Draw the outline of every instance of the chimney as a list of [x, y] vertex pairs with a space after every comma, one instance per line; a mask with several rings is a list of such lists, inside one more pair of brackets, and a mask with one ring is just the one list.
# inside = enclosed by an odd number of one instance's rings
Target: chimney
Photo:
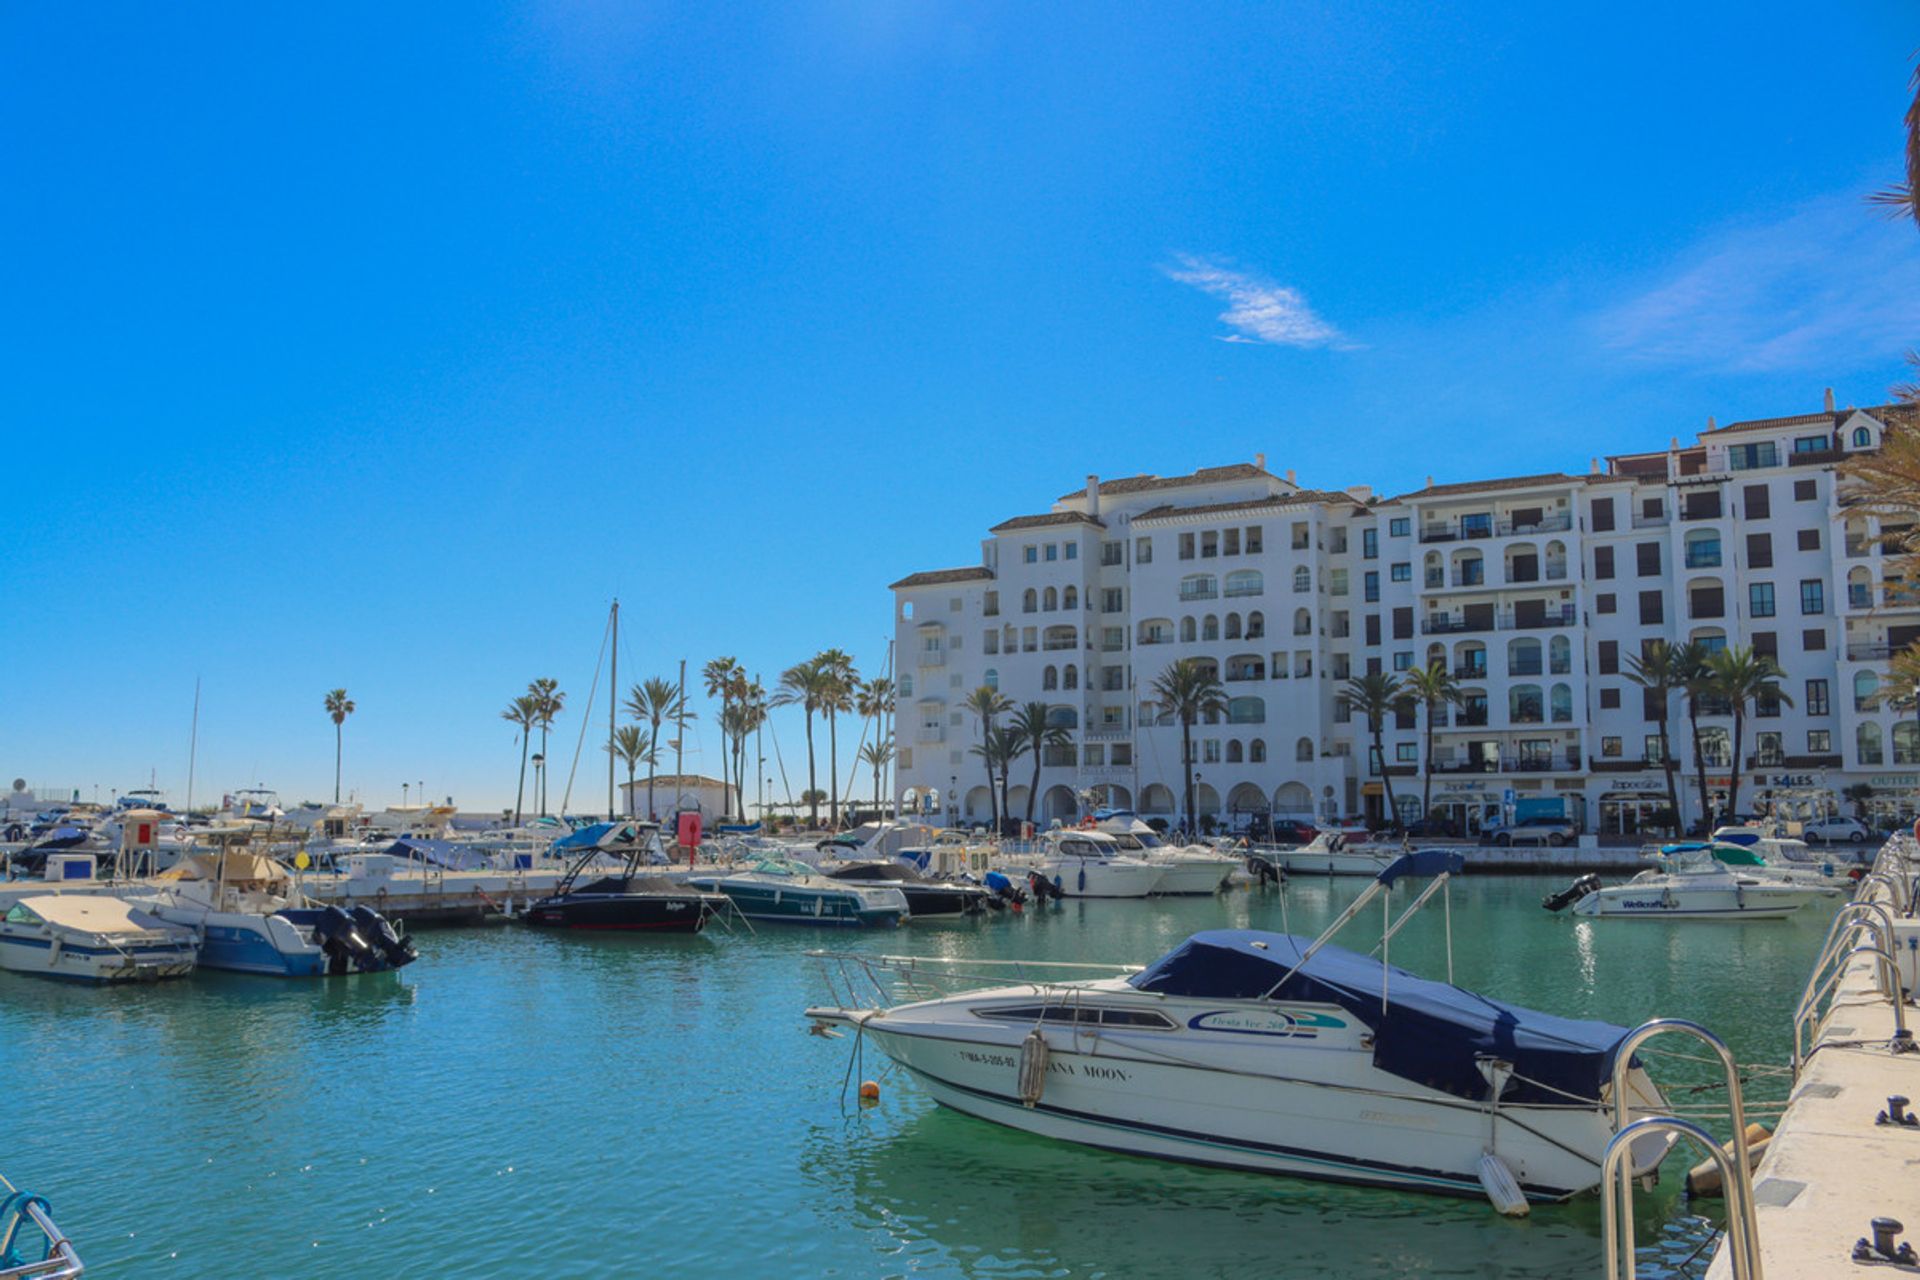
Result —
[[1830, 387], [1825, 389], [1824, 398], [1824, 408], [1826, 412], [1831, 413], [1835, 412], [1835, 400], [1833, 391]]
[[1708, 426], [1707, 430], [1710, 432], [1716, 430], [1716, 421], [1715, 416], [1710, 414], [1708, 421]]
[[1285, 473], [1285, 479], [1288, 484], [1297, 486], [1297, 478], [1295, 469], [1289, 468]]
[[1597, 475], [1601, 474], [1602, 470], [1599, 459], [1596, 457], [1590, 459], [1590, 474]]
[[1434, 482], [1432, 475], [1428, 474], [1425, 479], [1425, 487], [1429, 489], [1433, 488]]
[[1373, 497], [1373, 491], [1370, 485], [1358, 484], [1347, 487], [1344, 491], [1347, 495], [1363, 505], [1372, 503]]
[[1097, 475], [1089, 474], [1087, 478], [1086, 487], [1087, 514], [1097, 518], [1100, 514], [1099, 480]]
[[1266, 471], [1266, 455], [1262, 452], [1258, 452], [1255, 457], [1255, 465], [1257, 470]]

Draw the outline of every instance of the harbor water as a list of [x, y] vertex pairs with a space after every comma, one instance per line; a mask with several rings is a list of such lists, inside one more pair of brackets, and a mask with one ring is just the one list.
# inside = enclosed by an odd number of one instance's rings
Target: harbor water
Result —
[[[874, 933], [772, 928], [681, 939], [561, 936], [508, 926], [421, 933], [421, 961], [402, 972], [303, 983], [205, 973], [154, 988], [94, 990], [0, 973], [0, 1076], [6, 1084], [0, 1170], [46, 1197], [88, 1261], [89, 1277], [672, 1276], [1262, 1277], [1582, 1277], [1602, 1274], [1597, 1196], [1507, 1221], [1479, 1203], [1171, 1165], [1058, 1144], [939, 1109], [874, 1051], [851, 1076], [853, 1041], [809, 1037], [800, 1011], [828, 995], [807, 948], [1004, 959], [1146, 962], [1203, 927], [1282, 927], [1280, 897], [1241, 891], [1211, 899], [1073, 902], [1056, 909]], [[1785, 923], [1596, 922], [1549, 915], [1537, 903], [1559, 881], [1488, 875], [1452, 884], [1455, 979], [1465, 987], [1551, 1012], [1632, 1024], [1659, 1014], [1697, 1019], [1723, 1035], [1742, 1062], [1784, 1062], [1791, 1008], [1828, 918], [1816, 907]], [[1680, 1200], [1684, 1150], [1639, 1205], [1643, 1275], [1703, 1274], [1708, 1225]], [[1357, 879], [1303, 879], [1288, 888], [1284, 911], [1293, 932], [1317, 932], [1365, 883]], [[1444, 978], [1446, 917], [1437, 900], [1392, 942], [1394, 963]], [[1363, 951], [1379, 936], [1378, 916], [1355, 922], [1340, 942]], [[1707, 1080], [1702, 1066], [1656, 1063], [1662, 1081]], [[857, 1105], [860, 1075], [882, 1082], [878, 1106]]]

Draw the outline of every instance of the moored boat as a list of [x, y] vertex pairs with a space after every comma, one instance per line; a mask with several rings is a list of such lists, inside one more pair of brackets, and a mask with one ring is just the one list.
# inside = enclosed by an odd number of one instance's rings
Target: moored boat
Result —
[[1037, 876], [1052, 887], [1055, 896], [1082, 898], [1142, 898], [1158, 890], [1165, 868], [1127, 854], [1110, 834], [1093, 830], [1069, 829], [1048, 831], [1035, 848], [1023, 853], [1011, 853], [1003, 860], [1005, 868], [1026, 876]]
[[902, 862], [859, 861], [822, 865], [821, 870], [829, 879], [866, 885], [896, 888], [904, 895], [912, 919], [977, 914], [985, 910], [989, 892], [981, 885], [930, 877]]
[[687, 878], [686, 883], [694, 888], [725, 894], [738, 912], [751, 920], [844, 927], [894, 927], [910, 914], [906, 898], [899, 888], [862, 885], [834, 880], [818, 874], [805, 864], [769, 857], [751, 865], [749, 869], [728, 874], [704, 874]]
[[[665, 878], [640, 874], [640, 866], [658, 851], [657, 824], [635, 822], [609, 826], [611, 831], [579, 841], [580, 856], [551, 894], [534, 902], [523, 916], [527, 923], [541, 927], [610, 932], [698, 933], [709, 917], [728, 904], [726, 897]], [[624, 850], [626, 859], [617, 871], [581, 883], [580, 877], [615, 849]]]
[[1376, 876], [1394, 861], [1391, 853], [1379, 847], [1356, 847], [1340, 831], [1323, 831], [1307, 844], [1291, 847], [1264, 845], [1253, 848], [1249, 855], [1250, 860], [1261, 860], [1285, 874], [1359, 875]]
[[1567, 889], [1546, 898], [1542, 903], [1552, 912], [1570, 908], [1574, 915], [1587, 917], [1740, 920], [1782, 920], [1814, 902], [1839, 900], [1842, 890], [1824, 885], [1759, 874], [1750, 867], [1735, 868], [1718, 859], [1709, 845], [1683, 844], [1663, 848], [1664, 868], [1644, 870], [1623, 884], [1605, 886], [1596, 875], [1583, 876]]
[[192, 930], [171, 926], [133, 905], [104, 893], [36, 894], [15, 899], [0, 918], [0, 968], [19, 973], [99, 983], [150, 981], [182, 976], [194, 969], [201, 945]]

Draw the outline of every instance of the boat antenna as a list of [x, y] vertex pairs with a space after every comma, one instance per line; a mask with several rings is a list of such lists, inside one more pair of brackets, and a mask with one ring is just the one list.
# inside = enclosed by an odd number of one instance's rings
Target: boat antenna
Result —
[[[769, 829], [765, 826], [768, 816], [766, 811], [765, 794], [764, 761], [764, 725], [766, 717], [764, 705], [755, 717], [754, 723], [756, 768], [756, 806], [759, 811], [759, 819], [763, 831]], [[761, 684], [760, 674], [756, 673], [753, 681], [757, 687]]]
[[686, 788], [683, 764], [685, 723], [685, 684], [686, 662], [684, 658], [679, 661], [678, 687], [676, 697], [676, 721], [675, 766], [677, 794], [675, 802], [676, 825], [682, 801], [686, 793]]
[[191, 815], [195, 765], [197, 753], [197, 723], [201, 689], [201, 678], [196, 676], [195, 690], [190, 735], [189, 769], [187, 782], [185, 812], [189, 819]]
[[616, 596], [612, 602], [611, 621], [611, 633], [612, 637], [609, 688], [608, 772], [608, 822], [616, 822], [618, 818], [617, 807], [615, 801], [615, 745], [618, 695], [617, 663], [618, 647], [618, 601]]
[[[582, 726], [576, 742], [576, 749], [570, 768], [566, 787], [563, 791], [562, 814], [563, 819], [570, 801], [571, 788], [575, 779], [587, 729], [591, 720], [592, 705], [597, 692], [599, 674], [607, 659], [608, 647], [608, 630], [604, 629], [602, 647], [596, 659], [596, 666], [585, 709], [582, 714]], [[608, 628], [614, 624], [610, 615]]]

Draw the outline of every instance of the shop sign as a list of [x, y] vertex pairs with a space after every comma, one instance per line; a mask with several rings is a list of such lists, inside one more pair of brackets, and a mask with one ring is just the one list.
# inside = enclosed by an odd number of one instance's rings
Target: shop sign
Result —
[[1652, 779], [1629, 779], [1609, 782], [1606, 787], [1607, 791], [1632, 792], [1664, 793], [1666, 789], [1664, 782]]
[[1920, 778], [1912, 774], [1902, 775], [1875, 775], [1868, 779], [1868, 784], [1876, 788], [1886, 788], [1891, 789], [1910, 788], [1920, 785]]
[[1790, 774], [1781, 773], [1769, 775], [1759, 775], [1760, 785], [1787, 788], [1820, 786], [1821, 775], [1809, 773]]

